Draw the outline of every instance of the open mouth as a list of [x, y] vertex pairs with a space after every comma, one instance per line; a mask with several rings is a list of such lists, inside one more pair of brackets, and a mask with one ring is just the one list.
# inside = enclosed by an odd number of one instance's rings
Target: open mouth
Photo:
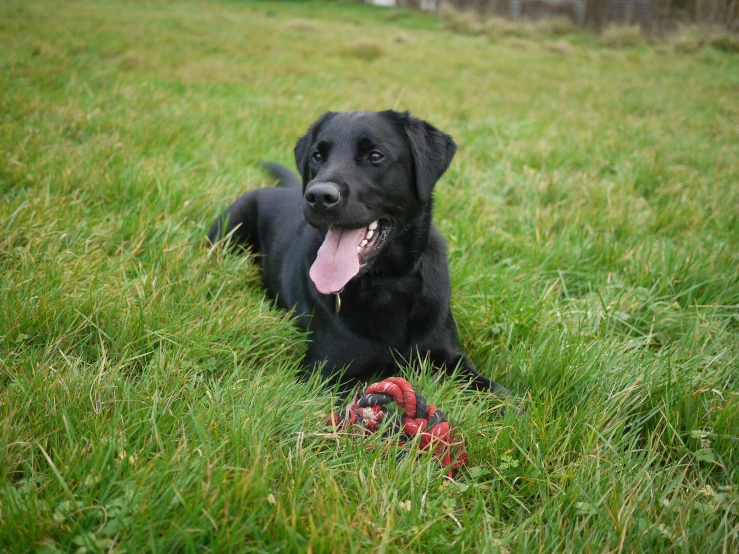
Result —
[[389, 231], [389, 226], [377, 220], [369, 225], [364, 239], [360, 243], [357, 247], [357, 252], [359, 256], [360, 263], [360, 267], [364, 266], [371, 258], [379, 252], [387, 238]]
[[390, 231], [390, 226], [381, 220], [376, 220], [365, 227], [358, 229], [348, 229], [334, 225], [330, 226], [323, 243], [318, 251], [316, 259], [310, 269], [310, 276], [319, 291], [323, 294], [329, 294], [341, 291], [344, 287], [373, 257], [379, 253], [387, 239]]

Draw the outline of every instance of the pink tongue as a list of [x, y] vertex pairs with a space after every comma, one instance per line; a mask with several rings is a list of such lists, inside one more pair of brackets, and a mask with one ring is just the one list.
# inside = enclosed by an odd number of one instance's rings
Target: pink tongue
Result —
[[346, 283], [358, 273], [360, 264], [357, 249], [367, 232], [367, 228], [351, 230], [335, 226], [331, 226], [322, 245], [318, 251], [316, 259], [310, 270], [310, 276], [319, 291], [323, 294], [330, 294], [342, 290]]

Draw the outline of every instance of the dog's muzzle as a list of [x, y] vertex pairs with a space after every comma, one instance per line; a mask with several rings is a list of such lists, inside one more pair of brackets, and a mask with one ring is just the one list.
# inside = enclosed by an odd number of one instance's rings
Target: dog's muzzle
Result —
[[329, 182], [317, 182], [309, 185], [304, 194], [304, 200], [307, 206], [312, 210], [318, 213], [322, 213], [327, 212], [336, 207], [341, 202], [341, 192], [336, 184]]

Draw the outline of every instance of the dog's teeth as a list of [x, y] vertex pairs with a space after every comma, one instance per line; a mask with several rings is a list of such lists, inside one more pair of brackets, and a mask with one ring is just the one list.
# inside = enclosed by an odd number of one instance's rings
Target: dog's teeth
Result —
[[366, 236], [367, 241], [368, 240], [372, 238], [374, 234], [374, 231], [370, 230], [370, 232], [369, 230]]
[[360, 246], [357, 247], [357, 252], [360, 253], [362, 252], [362, 247]]
[[367, 245], [368, 241], [368, 239], [367, 241], [366, 239], [362, 241], [360, 246], [363, 247]]
[[374, 231], [378, 226], [378, 221], [374, 221], [369, 225], [369, 229], [370, 231]]

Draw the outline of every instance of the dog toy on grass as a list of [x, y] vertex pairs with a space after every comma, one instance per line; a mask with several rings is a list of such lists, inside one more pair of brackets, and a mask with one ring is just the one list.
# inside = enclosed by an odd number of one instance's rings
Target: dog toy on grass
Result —
[[[341, 429], [348, 429], [354, 425], [363, 426], [365, 434], [373, 434], [379, 429], [383, 420], [389, 422], [389, 429], [385, 436], [400, 435], [400, 446], [420, 434], [419, 445], [422, 450], [431, 450], [444, 468], [449, 468], [450, 479], [454, 470], [467, 462], [467, 455], [461, 442], [453, 442], [450, 425], [442, 411], [427, 403], [404, 378], [392, 377], [383, 381], [372, 384], [357, 394], [345, 409], [343, 414], [332, 414], [327, 423]], [[393, 401], [404, 411], [402, 418], [385, 407]]]

